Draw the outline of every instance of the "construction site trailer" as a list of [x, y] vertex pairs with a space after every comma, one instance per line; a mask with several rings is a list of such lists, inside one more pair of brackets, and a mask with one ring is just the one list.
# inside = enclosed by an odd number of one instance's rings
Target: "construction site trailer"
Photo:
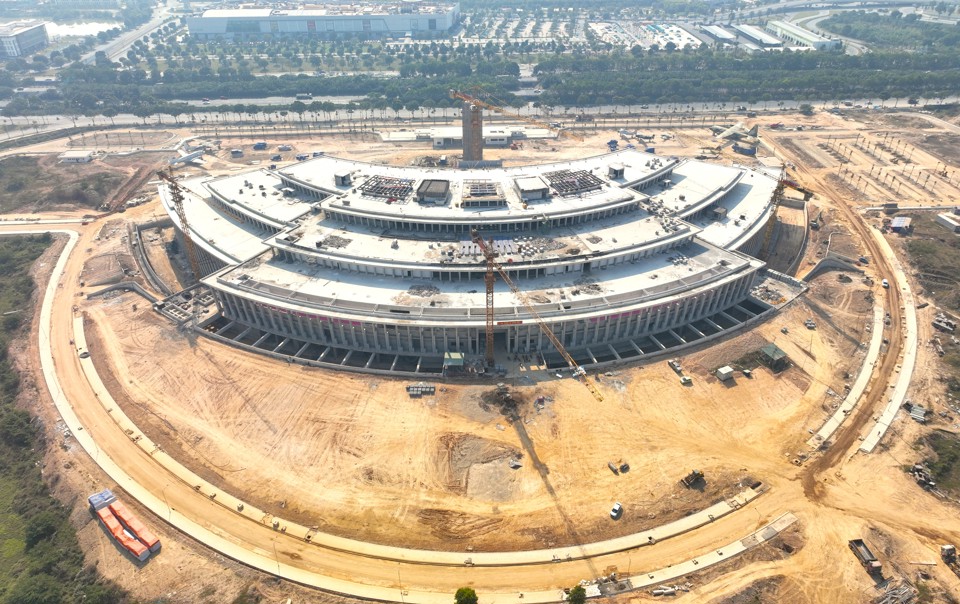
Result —
[[95, 512], [103, 508], [108, 507], [110, 503], [111, 503], [117, 500], [110, 489], [106, 489], [102, 491], [88, 496], [88, 501], [91, 511]]

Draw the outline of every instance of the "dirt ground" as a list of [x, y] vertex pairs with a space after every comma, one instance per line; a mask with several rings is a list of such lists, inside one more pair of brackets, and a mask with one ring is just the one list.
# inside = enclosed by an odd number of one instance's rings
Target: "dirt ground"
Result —
[[[690, 579], [694, 590], [682, 600], [733, 604], [756, 601], [850, 602], [877, 591], [845, 546], [847, 538], [866, 537], [894, 575], [915, 579], [911, 560], [934, 559], [938, 541], [959, 536], [954, 507], [919, 489], [900, 469], [922, 457], [910, 444], [929, 427], [900, 419], [892, 428], [879, 454], [848, 457], [822, 480], [826, 495], [810, 501], [799, 488], [808, 437], [833, 413], [862, 357], [875, 289], [854, 273], [847, 283], [830, 271], [814, 279], [809, 293], [757, 328], [721, 342], [687, 351], [681, 361], [693, 387], [683, 388], [662, 359], [595, 376], [606, 398], [600, 409], [580, 383], [532, 373], [512, 386], [521, 400], [520, 421], [547, 473], [538, 473], [516, 427], [487, 402], [490, 385], [444, 384], [435, 397], [408, 399], [404, 381], [291, 366], [180, 333], [133, 293], [80, 302], [98, 369], [126, 413], [165, 450], [210, 481], [278, 515], [337, 534], [407, 547], [488, 550], [526, 549], [599, 540], [659, 525], [703, 508], [758, 480], [772, 488], [756, 502], [757, 526], [778, 510], [792, 510], [802, 521], [794, 536], [803, 546], [773, 557], [761, 551]], [[851, 204], [914, 203], [948, 202], [960, 194], [950, 178], [935, 174], [941, 153], [917, 137], [910, 161], [930, 179], [904, 173], [889, 160], [905, 150], [860, 152], [856, 135], [881, 143], [888, 124], [819, 114], [791, 121], [824, 129], [762, 134], [790, 161], [806, 160], [846, 194]], [[272, 601], [328, 602], [335, 598], [271, 579], [229, 561], [154, 521], [164, 541], [164, 554], [140, 569], [125, 563], [85, 511], [74, 513], [85, 549], [105, 574], [147, 597], [175, 602], [227, 602], [249, 586]], [[291, 142], [295, 153], [317, 150], [372, 161], [408, 163], [437, 152], [346, 138]], [[91, 461], [67, 443], [49, 451], [47, 463], [64, 498], [75, 501], [103, 483]], [[825, 199], [815, 198], [807, 210], [825, 213], [825, 228], [811, 232], [802, 272], [828, 250], [855, 258], [863, 251], [858, 241]], [[725, 385], [711, 375], [716, 367], [739, 360], [771, 341], [786, 351], [793, 364], [777, 375], [764, 368]], [[521, 164], [603, 152], [609, 131], [578, 145], [532, 145], [489, 153]], [[694, 154], [711, 141], [708, 129], [677, 130], [680, 136], [657, 145], [659, 153]], [[173, 278], [162, 247], [169, 233], [153, 233], [146, 246], [151, 263], [164, 279]], [[936, 362], [928, 349], [919, 361], [913, 388], [921, 393], [935, 387]], [[270, 158], [248, 155], [237, 163], [226, 152], [208, 160], [207, 170], [233, 171]], [[99, 240], [87, 256], [103, 259], [124, 253], [119, 236]], [[693, 467], [706, 472], [703, 490], [684, 490], [676, 481]], [[155, 199], [126, 213], [124, 220], [145, 220], [158, 214]], [[952, 134], [942, 127], [916, 116], [924, 137]], [[951, 585], [949, 570], [935, 568], [930, 582], [939, 589]], [[615, 500], [624, 503], [623, 519], [613, 523], [607, 511]], [[630, 463], [630, 472], [615, 477], [606, 463]], [[719, 161], [751, 162], [725, 149]], [[249, 140], [223, 140], [222, 149], [251, 144]], [[43, 414], [54, 435], [56, 420], [48, 407]], [[782, 219], [792, 226], [803, 220], [785, 211]], [[107, 273], [112, 265], [100, 260], [89, 265]], [[537, 395], [548, 397], [542, 411], [532, 404]], [[625, 594], [623, 600], [650, 599], [646, 594]], [[807, 317], [818, 323], [813, 331], [802, 326]], [[20, 358], [31, 358], [32, 341]]]
[[[840, 392], [849, 346], [831, 350], [829, 344], [843, 340], [826, 326], [812, 336], [798, 327], [812, 312], [803, 304], [794, 305], [769, 324], [717, 346], [692, 351], [682, 361], [695, 386], [683, 389], [664, 362], [614, 371], [597, 379], [610, 394], [600, 422], [587, 402], [588, 393], [576, 382], [540, 376], [534, 386], [521, 387], [524, 426], [549, 474], [546, 479], [536, 472], [510, 422], [482, 402], [491, 387], [449, 385], [435, 397], [416, 400], [405, 396], [406, 382], [286, 366], [201, 339], [190, 342], [146, 307], [133, 312], [134, 295], [125, 294], [83, 306], [90, 312], [90, 350], [111, 350], [110, 356], [96, 355], [102, 376], [125, 376], [108, 384], [136, 424], [200, 475], [276, 514], [341, 535], [412, 547], [446, 548], [466, 543], [476, 550], [530, 549], [623, 535], [674, 520], [732, 494], [750, 482], [776, 480], [804, 450], [807, 431], [818, 427], [836, 404], [826, 391]], [[795, 366], [777, 375], [763, 369], [725, 386], [711, 372], [773, 341], [795, 358]], [[686, 467], [704, 469], [708, 478], [704, 490], [685, 490], [677, 482]], [[499, 152], [524, 156], [518, 162], [555, 159], [558, 152], [528, 144], [524, 150]], [[163, 272], [162, 236], [148, 238], [151, 263]], [[386, 161], [411, 162], [425, 155], [423, 150], [397, 150]], [[324, 151], [364, 157], [348, 139], [340, 148], [325, 140]], [[609, 522], [609, 505], [622, 500], [627, 511], [619, 523]], [[617, 477], [607, 469], [607, 462], [630, 463], [630, 473]], [[754, 468], [751, 462], [772, 452], [773, 467]], [[788, 224], [802, 223], [802, 211], [785, 212]], [[549, 402], [539, 413], [530, 402], [542, 394]], [[373, 144], [369, 157], [392, 149]], [[415, 503], [401, 495], [412, 489], [419, 492]], [[520, 469], [509, 469], [508, 459], [520, 459]], [[766, 393], [756, 401], [742, 390]], [[779, 332], [782, 324], [797, 326], [787, 334]], [[603, 145], [608, 136], [600, 134], [594, 142]]]

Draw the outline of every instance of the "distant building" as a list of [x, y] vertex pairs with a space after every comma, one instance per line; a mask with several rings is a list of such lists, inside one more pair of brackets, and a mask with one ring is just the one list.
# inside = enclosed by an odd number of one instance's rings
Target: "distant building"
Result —
[[75, 150], [69, 150], [62, 153], [58, 157], [61, 163], [89, 163], [93, 161], [94, 155], [93, 151]]
[[784, 46], [781, 40], [765, 32], [758, 27], [751, 25], [733, 25], [732, 27], [738, 31], [742, 35], [763, 48], [778, 48]]
[[904, 217], [901, 216], [893, 218], [890, 226], [892, 231], [896, 233], [907, 233], [911, 231], [912, 227], [912, 219], [909, 217]]
[[954, 215], [947, 213], [937, 214], [936, 221], [937, 223], [949, 229], [955, 233], [960, 233], [960, 220]]
[[44, 21], [33, 21], [19, 21], [0, 25], [0, 45], [2, 45], [3, 57], [19, 57], [29, 55], [48, 46], [48, 38]]
[[767, 28], [781, 38], [803, 46], [811, 47], [817, 50], [833, 50], [841, 48], [841, 41], [826, 38], [797, 25], [783, 21], [776, 20], [768, 23]]
[[210, 9], [197, 16], [187, 18], [187, 27], [190, 35], [199, 39], [232, 39], [241, 40], [296, 36], [308, 36], [332, 39], [353, 37], [368, 38], [402, 37], [427, 38], [443, 37], [460, 21], [460, 4], [428, 1], [414, 2], [400, 1], [386, 3], [350, 2], [307, 5], [294, 9], [259, 8], [251, 9]]
[[48, 0], [48, 4], [54, 6], [71, 9], [115, 9], [120, 7], [120, 0]]
[[725, 44], [736, 45], [737, 41], [736, 37], [737, 36], [718, 25], [701, 26], [701, 30], [706, 34], [717, 41]]

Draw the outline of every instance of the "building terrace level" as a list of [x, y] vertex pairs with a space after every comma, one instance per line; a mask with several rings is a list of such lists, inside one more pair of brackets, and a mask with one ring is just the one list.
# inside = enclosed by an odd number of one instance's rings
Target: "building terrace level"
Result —
[[[392, 166], [321, 156], [277, 168], [185, 181], [185, 213], [200, 257], [202, 283], [209, 288], [220, 312], [206, 324], [219, 339], [321, 363], [387, 364], [382, 355], [403, 357], [404, 372], [438, 371], [446, 354], [486, 355], [486, 260], [470, 234], [475, 229], [491, 244], [504, 271], [518, 287], [519, 294], [497, 279], [493, 295], [495, 355], [540, 352], [548, 365], [557, 353], [537, 322], [538, 315], [570, 353], [591, 364], [641, 351], [645, 354], [723, 332], [771, 309], [750, 296], [765, 264], [748, 254], [761, 247], [772, 210], [777, 178], [766, 171], [627, 151], [576, 160], [520, 167], [468, 169]], [[164, 205], [178, 230], [182, 227], [164, 191]]]
[[[409, 275], [447, 280], [478, 278], [484, 273], [484, 259], [477, 244], [472, 242], [468, 234], [442, 233], [413, 233], [348, 225], [325, 219], [320, 221], [308, 220], [298, 227], [276, 235], [265, 242], [287, 260], [321, 265], [329, 268], [380, 274]], [[530, 268], [536, 274], [568, 273], [604, 267], [646, 258], [689, 244], [699, 230], [684, 222], [638, 211], [633, 214], [592, 223], [589, 232], [567, 227], [543, 229], [535, 235], [512, 232], [505, 235], [493, 230], [480, 230], [482, 236], [492, 241], [500, 262], [509, 273], [526, 277]]]
[[[638, 202], [648, 198], [635, 187], [667, 179], [678, 162], [646, 153], [624, 152], [579, 160], [534, 166], [477, 170], [429, 169], [371, 164], [324, 156], [284, 167], [275, 172], [282, 188], [304, 198], [320, 201], [327, 213], [337, 213], [343, 220], [363, 224], [391, 219], [398, 226], [415, 223], [414, 230], [448, 230], [453, 225], [467, 226], [479, 223], [503, 223], [521, 230], [533, 228], [529, 223], [552, 219], [559, 225], [587, 222], [634, 209]], [[233, 190], [239, 177], [233, 177], [218, 189]], [[439, 228], [422, 227], [433, 224]]]

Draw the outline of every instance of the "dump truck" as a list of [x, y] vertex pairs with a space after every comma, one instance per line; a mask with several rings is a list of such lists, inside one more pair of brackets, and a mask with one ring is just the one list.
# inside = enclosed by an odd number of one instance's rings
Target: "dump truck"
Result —
[[960, 562], [958, 562], [957, 550], [955, 545], [951, 544], [941, 545], [940, 549], [941, 557], [947, 567], [951, 569], [956, 575], [960, 576]]
[[862, 539], [855, 539], [848, 542], [849, 546], [867, 572], [872, 575], [882, 575], [882, 566], [880, 562]]

